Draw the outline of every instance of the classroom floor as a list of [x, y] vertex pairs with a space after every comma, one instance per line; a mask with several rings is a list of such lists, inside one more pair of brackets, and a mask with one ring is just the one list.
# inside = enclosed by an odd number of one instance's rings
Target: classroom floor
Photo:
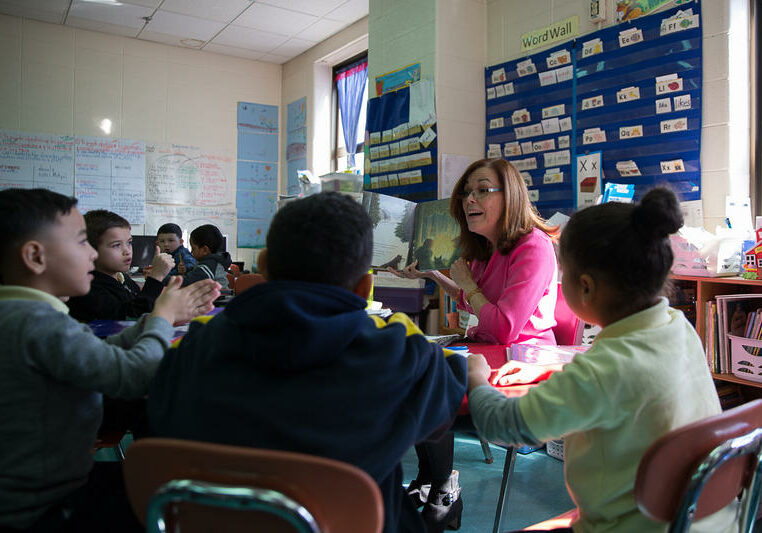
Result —
[[[573, 505], [565, 488], [563, 474], [563, 465], [561, 461], [547, 455], [544, 449], [525, 455], [517, 454], [508, 503], [504, 510], [500, 531], [504, 532], [516, 530], [552, 517], [572, 509]], [[454, 467], [458, 471], [464, 505], [464, 511], [460, 533], [492, 532], [505, 457], [505, 449], [491, 445], [494, 462], [486, 465], [479, 441], [473, 434], [456, 429]], [[407, 485], [415, 476], [417, 471], [417, 458], [412, 448], [403, 459], [404, 480]]]

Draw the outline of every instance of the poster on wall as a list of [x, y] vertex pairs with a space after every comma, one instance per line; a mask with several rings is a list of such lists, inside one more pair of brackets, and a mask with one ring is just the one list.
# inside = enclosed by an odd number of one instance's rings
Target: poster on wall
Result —
[[415, 63], [376, 77], [375, 79], [376, 89], [376, 96], [378, 97], [383, 95], [411, 85], [412, 84], [421, 80], [421, 63]]
[[304, 97], [287, 105], [287, 137], [286, 156], [287, 164], [286, 193], [289, 195], [299, 194], [300, 190], [298, 179], [297, 171], [307, 169], [306, 152], [306, 98]]
[[83, 213], [95, 209], [104, 209], [115, 212], [125, 218], [132, 224], [143, 224], [145, 220], [146, 186], [145, 176], [146, 168], [144, 142], [121, 139], [92, 137], [75, 137], [75, 196], [78, 200], [78, 207]]
[[210, 152], [194, 146], [186, 146], [168, 143], [151, 143], [146, 146], [146, 202], [185, 205], [227, 205], [232, 203], [233, 184], [232, 173], [232, 157]]
[[678, 5], [687, 2], [679, 0], [617, 0], [616, 7], [617, 22], [622, 22], [638, 18], [664, 5], [671, 3]]
[[218, 227], [227, 240], [228, 252], [236, 244], [236, 217], [235, 210], [231, 207], [218, 207], [184, 206], [146, 204], [145, 235], [155, 235], [161, 225], [172, 222], [178, 224], [186, 236], [194, 229], [205, 224], [212, 224]]
[[236, 200], [237, 218], [236, 222], [237, 244], [239, 248], [262, 247], [265, 240], [252, 238], [252, 225], [265, 233], [276, 209], [278, 182], [277, 176], [279, 136], [278, 119], [279, 107], [248, 102], [239, 102], [237, 120], [238, 131], [237, 184]]
[[0, 189], [13, 188], [45, 188], [69, 196], [74, 195], [74, 137], [59, 135], [25, 133], [16, 131], [0, 130]]

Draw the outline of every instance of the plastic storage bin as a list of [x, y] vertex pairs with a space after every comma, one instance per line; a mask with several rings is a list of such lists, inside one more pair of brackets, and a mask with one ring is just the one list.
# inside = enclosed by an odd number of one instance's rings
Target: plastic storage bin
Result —
[[731, 342], [731, 370], [733, 375], [746, 380], [762, 383], [762, 341], [732, 335], [728, 335]]
[[424, 305], [423, 303], [425, 290], [424, 288], [408, 288], [396, 287], [374, 286], [374, 300], [382, 302], [384, 307], [392, 309], [393, 312], [414, 313], [422, 312]]
[[564, 460], [564, 440], [553, 440], [546, 443], [546, 450], [548, 455], [562, 461]]

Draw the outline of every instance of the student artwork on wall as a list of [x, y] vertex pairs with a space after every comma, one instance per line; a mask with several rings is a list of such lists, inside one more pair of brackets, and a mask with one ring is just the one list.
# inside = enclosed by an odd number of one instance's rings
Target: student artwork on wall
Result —
[[[255, 248], [264, 246], [264, 237], [275, 210], [277, 195], [278, 130], [278, 107], [247, 102], [239, 102], [237, 119], [238, 133], [238, 143], [236, 207], [238, 212], [237, 241], [238, 248]], [[251, 230], [255, 226], [259, 231]]]
[[[700, 199], [701, 59], [701, 36], [699, 2], [689, 1], [674, 9], [663, 11], [595, 32], [534, 55], [487, 68], [485, 72], [487, 116], [486, 153], [488, 157], [503, 157], [517, 166], [529, 188], [531, 198], [545, 217], [559, 211], [567, 213], [587, 204], [603, 190], [607, 182], [634, 185], [636, 199], [655, 184], [669, 182], [682, 201]], [[585, 176], [577, 176], [584, 166]]]
[[210, 206], [232, 204], [233, 190], [232, 157], [212, 152], [193, 146], [187, 146], [169, 143], [147, 143], [146, 148], [146, 202], [153, 203]]
[[290, 195], [299, 194], [300, 190], [298, 179], [297, 171], [307, 169], [306, 154], [306, 98], [304, 97], [287, 105], [287, 139], [286, 154], [287, 168], [286, 193]]
[[434, 111], [434, 94], [431, 79], [423, 81], [368, 101], [367, 120], [367, 141], [369, 158], [365, 166], [364, 188], [416, 202], [435, 200], [437, 196], [437, 145], [436, 118]]

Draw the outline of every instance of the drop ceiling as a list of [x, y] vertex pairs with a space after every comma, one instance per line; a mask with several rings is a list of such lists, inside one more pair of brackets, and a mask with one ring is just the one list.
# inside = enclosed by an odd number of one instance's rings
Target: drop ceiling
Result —
[[0, 13], [79, 28], [212, 52], [281, 64], [296, 56], [367, 15], [369, 0], [0, 0]]

